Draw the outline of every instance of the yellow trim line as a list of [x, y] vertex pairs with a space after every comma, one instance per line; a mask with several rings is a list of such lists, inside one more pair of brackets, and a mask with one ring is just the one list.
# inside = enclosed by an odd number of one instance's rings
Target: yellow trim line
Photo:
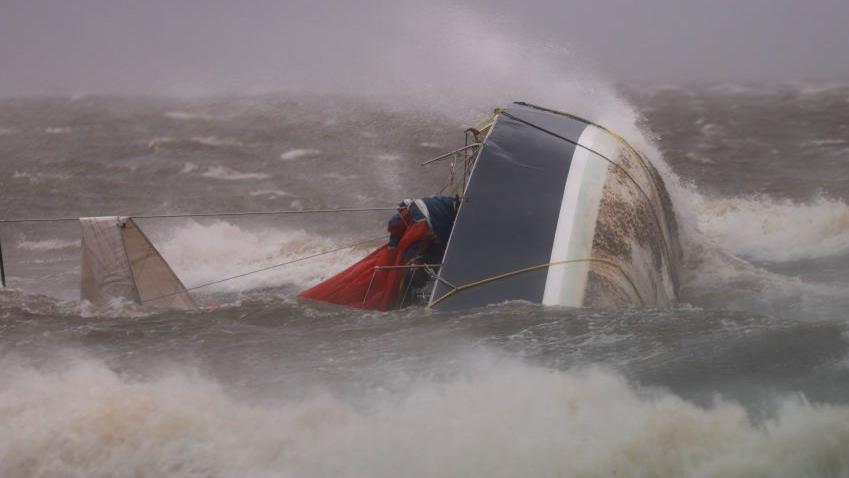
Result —
[[457, 292], [520, 274], [554, 266], [568, 264], [586, 262], [596, 262], [610, 266], [619, 271], [622, 276], [626, 279], [636, 295], [642, 307], [646, 304], [639, 291], [630, 277], [617, 263], [606, 259], [594, 258], [583, 258], [581, 259], [571, 259], [542, 264], [524, 268], [486, 278], [458, 286], [454, 288], [439, 298], [431, 302], [428, 307], [432, 307], [442, 302]]

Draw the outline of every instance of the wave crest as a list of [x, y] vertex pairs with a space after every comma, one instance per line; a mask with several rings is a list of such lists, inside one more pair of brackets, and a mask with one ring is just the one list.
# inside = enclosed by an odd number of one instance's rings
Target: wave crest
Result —
[[7, 357], [0, 369], [0, 420], [7, 425], [0, 432], [0, 473], [9, 477], [42, 475], [125, 476], [129, 471], [138, 476], [491, 476], [716, 476], [840, 476], [849, 472], [849, 407], [813, 405], [799, 397], [784, 398], [775, 417], [757, 425], [737, 403], [721, 401], [706, 409], [664, 392], [642, 390], [629, 385], [621, 376], [606, 371], [558, 372], [505, 361], [484, 361], [474, 375], [438, 381], [423, 379], [397, 393], [369, 392], [368, 406], [357, 406], [327, 393], [317, 392], [298, 400], [258, 404], [226, 394], [221, 384], [185, 370], [142, 381], [123, 377], [96, 360], [74, 360], [62, 371], [45, 371], [13, 365]]
[[775, 200], [764, 197], [728, 198], [705, 200], [698, 212], [698, 225], [701, 230], [724, 249], [734, 254], [761, 261], [779, 262], [826, 257], [849, 252], [849, 207], [844, 201], [819, 197], [805, 203]]

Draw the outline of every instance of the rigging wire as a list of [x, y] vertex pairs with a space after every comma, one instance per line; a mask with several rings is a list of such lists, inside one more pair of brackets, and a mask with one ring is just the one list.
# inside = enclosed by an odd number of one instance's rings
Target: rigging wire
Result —
[[456, 286], [438, 298], [433, 299], [429, 305], [429, 307], [439, 304], [453, 295], [464, 290], [483, 285], [500, 280], [513, 277], [520, 274], [549, 268], [554, 266], [581, 263], [594, 263], [606, 265], [616, 270], [624, 277], [631, 287], [639, 301], [641, 306], [646, 305], [645, 301], [633, 280], [621, 266], [615, 262], [601, 258], [591, 258], [569, 259], [546, 263], [518, 269], [504, 273], [486, 277], [478, 280]]
[[[250, 211], [238, 212], [190, 213], [156, 214], [144, 214], [127, 216], [138, 219], [175, 218], [210, 217], [222, 217], [264, 215], [314, 214], [321, 213], [368, 212], [385, 211], [397, 211], [397, 207], [343, 208], [300, 210]], [[73, 222], [79, 221], [80, 217], [26, 218], [0, 219], [0, 225], [5, 224], [38, 223]], [[6, 288], [6, 274], [2, 251], [2, 246], [0, 242], [0, 287]], [[224, 280], [202, 285], [196, 288], [204, 287], [230, 279]], [[149, 300], [145, 302], [175, 295], [181, 292], [168, 295]], [[309, 257], [293, 261], [305, 260]], [[316, 257], [324, 254], [319, 254], [311, 257]], [[278, 267], [287, 264], [282, 264], [274, 267]], [[262, 271], [256, 271], [249, 274]]]
[[[624, 174], [635, 186], [640, 193], [645, 197], [652, 212], [652, 217], [660, 233], [660, 235], [665, 247], [661, 248], [661, 252], [667, 264], [671, 264], [670, 254], [672, 254], [671, 246], [667, 237], [667, 231], [651, 197], [643, 189], [633, 176], [621, 165], [592, 148], [558, 134], [531, 122], [515, 116], [506, 112], [502, 112], [503, 115], [514, 120], [569, 143], [582, 148], [592, 153], [611, 164]], [[628, 150], [633, 152], [636, 156], [648, 175], [649, 180], [656, 192], [656, 186], [654, 183], [654, 177], [637, 152], [622, 138], [606, 128], [591, 122], [587, 123], [596, 126], [612, 135], [625, 146]], [[581, 118], [566, 114], [560, 113], [566, 116], [572, 117], [581, 121], [588, 121]], [[535, 106], [523, 103], [516, 103], [528, 106], [533, 107]], [[553, 110], [545, 110], [557, 113], [559, 113]]]
[[[213, 217], [243, 216], [258, 215], [276, 215], [299, 214], [332, 213], [359, 212], [392, 211], [396, 210], [397, 206], [391, 207], [353, 208], [335, 208], [303, 210], [248, 211], [238, 212], [187, 213], [126, 215], [130, 217], [137, 219], [172, 218]], [[72, 217], [28, 218], [0, 219], [0, 223], [32, 223], [55, 222], [63, 222], [78, 221], [81, 216]], [[109, 216], [117, 216], [113, 214]]]
[[385, 239], [385, 234], [382, 235], [348, 244], [340, 247], [301, 257], [288, 261], [227, 277], [177, 291], [141, 301], [142, 304], [166, 298], [218, 284], [232, 280], [278, 268], [317, 257], [337, 252], [381, 239]]
[[6, 286], [5, 268], [2, 249], [2, 241], [0, 241], [0, 287], [5, 288]]

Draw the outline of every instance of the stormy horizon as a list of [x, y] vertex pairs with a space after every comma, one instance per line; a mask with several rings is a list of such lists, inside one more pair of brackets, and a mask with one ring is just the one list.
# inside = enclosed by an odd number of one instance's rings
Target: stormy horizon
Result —
[[[301, 90], [355, 94], [420, 94], [425, 87], [438, 94], [447, 92], [454, 80], [461, 90], [475, 78], [499, 74], [521, 74], [519, 69], [505, 72], [499, 62], [525, 56], [545, 56], [549, 68], [554, 61], [582, 75], [585, 70], [614, 83], [663, 84], [774, 84], [806, 82], [837, 82], [849, 79], [849, 34], [843, 26], [849, 21], [849, 9], [839, 0], [825, 0], [809, 6], [791, 0], [705, 3], [655, 0], [637, 5], [622, 0], [598, 6], [540, 0], [520, 8], [508, 2], [474, 2], [461, 6], [441, 1], [424, 6], [413, 2], [368, 2], [351, 5], [346, 2], [256, 1], [237, 6], [226, 2], [151, 2], [135, 5], [93, 0], [75, 2], [6, 0], [0, 8], [0, 58], [5, 66], [0, 96], [116, 94], [159, 96], [199, 96]], [[493, 49], [486, 62], [475, 62], [480, 50]]]
[[[14, 478], [81, 476], [139, 477], [396, 476], [710, 476], [849, 476], [849, 35], [849, 2], [832, 0], [804, 4], [793, 0], [594, 2], [475, 0], [466, 3], [251, 1], [0, 0], [0, 247], [6, 286], [0, 289], [0, 476]], [[411, 270], [375, 285], [378, 266], [423, 244]], [[441, 308], [452, 296], [479, 298]], [[366, 303], [374, 292], [390, 299]], [[324, 286], [325, 297], [304, 295]]]

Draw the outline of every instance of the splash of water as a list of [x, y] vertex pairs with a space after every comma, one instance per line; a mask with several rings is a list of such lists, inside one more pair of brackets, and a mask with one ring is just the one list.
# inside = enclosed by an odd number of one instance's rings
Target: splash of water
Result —
[[[343, 246], [341, 242], [302, 230], [267, 229], [260, 231], [246, 230], [225, 221], [216, 221], [209, 224], [190, 223], [173, 231], [160, 248], [162, 255], [188, 287], [218, 280], [230, 276], [260, 269]], [[355, 262], [366, 249], [366, 245], [331, 254], [216, 285], [209, 290], [233, 292], [252, 289], [285, 285], [310, 286], [322, 278]]]
[[764, 197], [724, 198], [712, 200], [705, 200], [697, 218], [700, 227], [709, 237], [734, 254], [759, 260], [779, 262], [826, 257], [846, 253], [849, 249], [849, 208], [844, 201], [819, 197], [801, 204], [790, 201], [779, 201]]
[[840, 476], [849, 472], [849, 409], [843, 406], [817, 406], [799, 397], [783, 398], [775, 416], [755, 424], [737, 403], [721, 401], [706, 409], [662, 391], [641, 389], [628, 384], [621, 376], [600, 370], [557, 372], [510, 361], [480, 357], [471, 360], [473, 372], [442, 381], [422, 380], [397, 393], [370, 392], [364, 407], [323, 392], [292, 401], [259, 404], [229, 395], [219, 383], [184, 370], [145, 380], [134, 380], [117, 374], [95, 359], [76, 359], [57, 370], [40, 370], [4, 359], [0, 368], [0, 421], [6, 424], [0, 432], [0, 473], [8, 477], [67, 475], [110, 476], [523, 476]]

